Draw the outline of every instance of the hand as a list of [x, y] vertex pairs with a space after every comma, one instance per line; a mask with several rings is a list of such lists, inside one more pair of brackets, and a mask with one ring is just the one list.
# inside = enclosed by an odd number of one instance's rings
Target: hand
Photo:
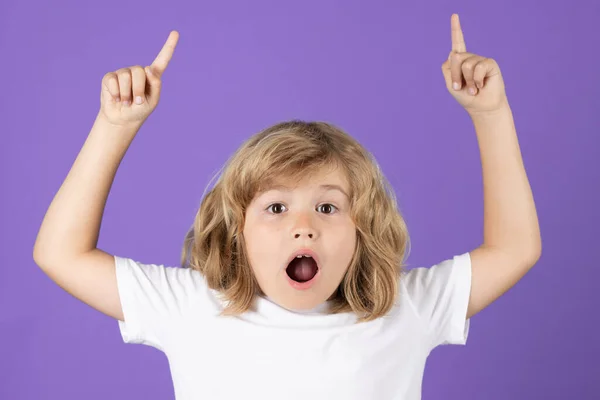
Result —
[[[451, 30], [452, 50], [448, 58], [442, 65], [442, 70], [448, 90], [459, 103], [472, 116], [483, 114], [492, 114], [502, 109], [508, 104], [503, 79], [498, 64], [492, 59], [466, 52], [466, 47], [458, 15], [454, 13], [451, 17]], [[452, 87], [455, 81], [460, 85], [458, 90]], [[473, 89], [473, 94], [468, 91]]]
[[145, 68], [138, 65], [107, 73], [102, 80], [100, 115], [113, 125], [122, 126], [141, 125], [153, 111], [159, 102], [161, 87], [161, 78], [171, 59], [180, 35], [177, 31], [171, 31], [163, 47], [151, 65]]

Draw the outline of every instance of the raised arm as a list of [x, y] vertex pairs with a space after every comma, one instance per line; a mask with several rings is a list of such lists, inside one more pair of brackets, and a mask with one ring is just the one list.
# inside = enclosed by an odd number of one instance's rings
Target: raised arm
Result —
[[158, 104], [161, 86], [161, 78], [171, 58], [179, 37], [177, 32], [173, 30], [153, 63], [148, 67], [134, 66], [107, 73], [102, 80], [101, 107], [91, 130], [68, 174], [47, 210], [36, 239], [33, 254], [34, 261], [53, 281], [70, 294], [96, 309], [117, 319], [124, 320], [117, 288], [114, 257], [96, 247], [105, 205], [118, 168], [126, 152], [142, 125]]
[[472, 274], [470, 296], [466, 317], [470, 318], [491, 304], [517, 283], [537, 262], [541, 256], [542, 243], [535, 203], [522, 158], [512, 112], [509, 105], [500, 68], [494, 59], [467, 52], [464, 38], [458, 15], [453, 14], [451, 18], [451, 33], [452, 49], [448, 59], [441, 65], [447, 89], [471, 117], [474, 125], [481, 155], [484, 194], [484, 242], [470, 253]]

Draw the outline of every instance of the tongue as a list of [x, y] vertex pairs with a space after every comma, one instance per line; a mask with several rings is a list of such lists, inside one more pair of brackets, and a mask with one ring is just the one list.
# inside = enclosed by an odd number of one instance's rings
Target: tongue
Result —
[[311, 279], [316, 275], [317, 271], [317, 266], [315, 262], [312, 258], [304, 257], [300, 258], [295, 258], [290, 264], [287, 269], [288, 275], [294, 280], [300, 282], [305, 282]]

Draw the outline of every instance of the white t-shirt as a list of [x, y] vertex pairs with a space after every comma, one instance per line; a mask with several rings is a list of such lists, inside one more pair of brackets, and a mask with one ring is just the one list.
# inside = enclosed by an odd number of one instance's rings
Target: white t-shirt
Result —
[[255, 310], [238, 317], [218, 317], [222, 304], [200, 273], [192, 269], [143, 264], [130, 259], [115, 256], [118, 286], [125, 322], [118, 321], [124, 343], [144, 344], [157, 348], [167, 356], [177, 400], [258, 399], [267, 400], [372, 399], [385, 400], [389, 399], [416, 400], [421, 398], [421, 386], [426, 359], [435, 346], [447, 344], [466, 344], [469, 326], [466, 316], [471, 283], [471, 260], [468, 252], [427, 268], [414, 268], [404, 272], [401, 279], [400, 294], [395, 306], [386, 316], [370, 322], [355, 324], [356, 316], [352, 313], [327, 315], [324, 305], [310, 312], [297, 313], [285, 309], [266, 298], [258, 297]]

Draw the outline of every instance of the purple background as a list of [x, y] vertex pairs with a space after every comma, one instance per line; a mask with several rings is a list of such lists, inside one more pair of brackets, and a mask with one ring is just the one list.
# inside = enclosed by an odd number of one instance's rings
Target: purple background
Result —
[[423, 399], [591, 399], [600, 396], [597, 240], [600, 236], [599, 90], [598, 63], [600, 7], [596, 1], [579, 1], [576, 8], [564, 2], [504, 1], [407, 2], [393, 1], [258, 1], [169, 3], [165, 1], [33, 2], [3, 0], [0, 6], [1, 149], [0, 264], [0, 399], [168, 399], [174, 396], [166, 356], [153, 348], [123, 344], [115, 321], [69, 296], [40, 271], [31, 259], [34, 240], [48, 206], [68, 172], [89, 131], [99, 107], [100, 83], [104, 73], [126, 66], [151, 63], [172, 28], [180, 32], [180, 42], [165, 77], [161, 103], [140, 132], [121, 165], [106, 207], [99, 245], [105, 251], [146, 262], [178, 265], [182, 242], [211, 176], [247, 137], [273, 123], [292, 118], [328, 120], [344, 128], [373, 152], [395, 189], [414, 241], [408, 267], [428, 266], [480, 245], [483, 232], [483, 206], [480, 156], [471, 120], [446, 90], [440, 67], [450, 51], [450, 14], [460, 13], [468, 51], [497, 59], [503, 73], [528, 176], [533, 189], [543, 237], [543, 255], [537, 266], [503, 297], [473, 319], [468, 346], [444, 346], [431, 352], [423, 384]]

